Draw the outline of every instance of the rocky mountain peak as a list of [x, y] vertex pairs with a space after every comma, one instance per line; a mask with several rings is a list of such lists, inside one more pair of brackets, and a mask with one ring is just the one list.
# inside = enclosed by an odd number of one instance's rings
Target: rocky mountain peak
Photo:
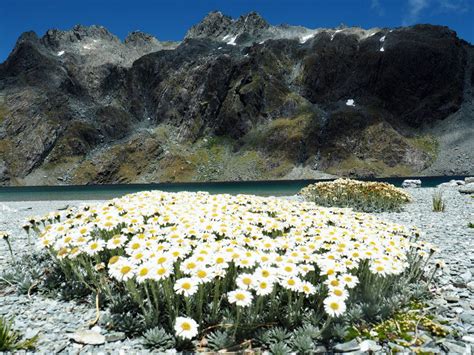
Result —
[[17, 41], [17, 47], [20, 43], [27, 42], [34, 42], [39, 40], [39, 38], [35, 31], [29, 31], [21, 34]]
[[159, 41], [153, 36], [149, 34], [139, 31], [134, 31], [130, 33], [129, 33], [125, 39], [124, 42], [126, 45], [130, 45], [135, 47], [140, 46], [147, 45], [151, 43], [159, 43]]
[[[346, 27], [309, 29], [301, 26], [270, 25], [254, 11], [234, 19], [219, 12], [213, 12], [189, 30], [183, 43], [160, 42], [151, 35], [139, 31], [131, 32], [123, 42], [100, 26], [76, 26], [68, 31], [50, 30], [40, 39], [33, 31], [23, 34], [8, 59], [0, 67], [0, 184], [108, 183], [121, 182], [266, 179], [296, 177], [294, 171], [308, 172], [307, 179], [316, 169], [343, 175], [399, 175], [420, 174], [433, 165], [432, 175], [448, 172], [462, 174], [472, 171], [472, 114], [474, 75], [474, 47], [459, 39], [454, 32], [444, 27], [424, 25], [392, 29]], [[438, 160], [438, 154], [450, 157], [451, 143], [443, 143], [454, 130], [459, 131], [455, 144], [466, 157]], [[208, 149], [207, 138], [217, 137], [216, 148]], [[448, 122], [460, 122], [456, 130]]]
[[47, 31], [42, 40], [47, 45], [54, 48], [58, 48], [62, 46], [66, 46], [72, 43], [75, 43], [83, 41], [98, 40], [116, 43], [121, 42], [118, 38], [107, 30], [105, 27], [96, 25], [88, 26], [77, 24], [70, 30], [65, 31], [57, 29], [51, 29]]
[[257, 12], [250, 12], [249, 14], [241, 16], [235, 23], [235, 27], [242, 32], [246, 32], [250, 34], [255, 34], [263, 30], [267, 29], [271, 27], [266, 20], [261, 17]]
[[220, 36], [226, 33], [233, 22], [232, 18], [228, 16], [224, 15], [221, 12], [215, 11], [210, 13], [200, 22], [189, 29], [185, 37], [186, 39], [193, 38], [215, 38]]

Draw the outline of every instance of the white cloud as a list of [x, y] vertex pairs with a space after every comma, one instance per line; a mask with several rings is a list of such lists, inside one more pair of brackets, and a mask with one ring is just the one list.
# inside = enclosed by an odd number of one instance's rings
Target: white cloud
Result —
[[467, 0], [438, 0], [441, 10], [461, 13], [465, 12], [469, 10], [469, 1]]
[[[418, 22], [423, 12], [430, 8], [433, 12], [446, 12], [463, 13], [469, 10], [469, 0], [408, 0], [408, 11], [405, 15], [403, 19], [403, 25], [410, 25]], [[374, 5], [374, 1], [380, 4], [380, 0], [373, 0], [371, 5]]]
[[371, 9], [377, 12], [379, 16], [383, 16], [385, 13], [385, 11], [381, 3], [381, 0], [371, 0]]
[[418, 21], [421, 12], [430, 5], [430, 1], [428, 0], [408, 0], [408, 13], [403, 20], [403, 24], [406, 25], [410, 25]]

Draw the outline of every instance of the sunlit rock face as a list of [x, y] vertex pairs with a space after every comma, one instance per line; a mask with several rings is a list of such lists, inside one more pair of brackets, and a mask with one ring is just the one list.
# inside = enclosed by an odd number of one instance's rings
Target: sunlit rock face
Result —
[[[1, 184], [29, 184], [143, 182], [203, 180], [230, 180], [320, 177], [322, 171], [334, 174], [371, 176], [421, 174], [425, 171], [440, 174], [472, 174], [473, 148], [468, 138], [473, 134], [473, 47], [446, 27], [423, 25], [391, 29], [367, 29], [355, 28], [315, 29], [286, 25], [272, 26], [255, 12], [234, 19], [214, 11], [189, 30], [182, 42], [165, 42], [138, 31], [132, 32], [123, 41], [101, 26], [76, 26], [68, 31], [50, 30], [41, 38], [31, 31], [21, 35], [8, 59], [0, 67], [0, 124]], [[451, 154], [453, 143], [458, 149], [455, 157]]]

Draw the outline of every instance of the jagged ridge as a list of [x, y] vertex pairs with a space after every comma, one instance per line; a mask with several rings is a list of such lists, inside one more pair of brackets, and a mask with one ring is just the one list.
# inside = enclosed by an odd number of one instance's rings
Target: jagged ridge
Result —
[[[358, 28], [314, 29], [286, 25], [272, 26], [254, 12], [234, 19], [214, 11], [189, 30], [182, 43], [162, 42], [142, 32], [133, 32], [123, 42], [104, 28], [77, 26], [69, 31], [50, 30], [41, 38], [32, 32], [23, 34], [9, 57], [0, 67], [0, 181], [5, 184], [46, 183], [88, 183], [316, 177], [321, 170], [332, 173], [354, 175], [420, 174], [436, 160], [438, 149], [436, 127], [456, 112], [471, 112], [473, 76], [472, 65], [473, 47], [446, 27], [421, 25], [403, 28], [366, 30]], [[472, 173], [472, 165], [453, 160], [447, 169], [455, 168], [455, 173]]]

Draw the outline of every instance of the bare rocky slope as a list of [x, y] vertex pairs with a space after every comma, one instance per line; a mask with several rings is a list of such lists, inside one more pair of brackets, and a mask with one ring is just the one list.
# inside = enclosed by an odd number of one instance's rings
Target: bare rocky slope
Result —
[[234, 19], [215, 11], [189, 30], [182, 42], [162, 42], [147, 34], [133, 31], [123, 42], [101, 26], [77, 26], [69, 31], [49, 30], [42, 38], [31, 32], [21, 35], [12, 53], [0, 67], [0, 185], [69, 184], [219, 180], [243, 180], [320, 177], [329, 174], [357, 176], [379, 176], [437, 174], [474, 174], [473, 123], [474, 48], [446, 27], [423, 25], [390, 29], [363, 29], [359, 28], [311, 29], [289, 25], [272, 26], [254, 12]]

